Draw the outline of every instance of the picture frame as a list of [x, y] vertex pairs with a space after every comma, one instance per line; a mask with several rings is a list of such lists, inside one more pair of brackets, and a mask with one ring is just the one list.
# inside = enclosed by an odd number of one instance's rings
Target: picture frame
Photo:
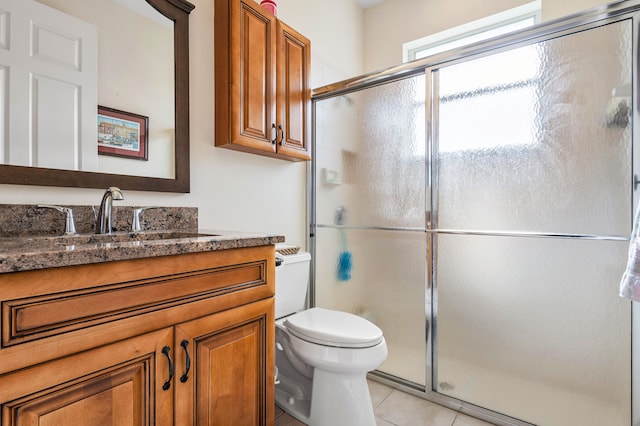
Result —
[[104, 155], [114, 156], [138, 160], [148, 161], [148, 117], [99, 105], [97, 118], [98, 140], [98, 155]]

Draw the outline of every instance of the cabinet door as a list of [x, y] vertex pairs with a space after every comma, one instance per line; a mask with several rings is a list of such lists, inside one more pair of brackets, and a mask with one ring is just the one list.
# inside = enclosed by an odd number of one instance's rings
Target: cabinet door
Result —
[[169, 378], [169, 360], [162, 352], [163, 347], [170, 346], [173, 340], [173, 328], [168, 328], [74, 355], [41, 364], [0, 377], [1, 426], [30, 425], [50, 426], [84, 424], [95, 426], [130, 425], [171, 425], [173, 421], [173, 383], [168, 390], [163, 390], [163, 385]]
[[[176, 326], [177, 369], [175, 413], [177, 425], [274, 425], [274, 310], [273, 297], [232, 309], [214, 314]], [[187, 377], [183, 378], [189, 363], [191, 367]]]
[[277, 104], [278, 142], [276, 147], [278, 154], [283, 155], [295, 160], [310, 160], [310, 107], [311, 103], [310, 98], [309, 76], [310, 68], [310, 41], [299, 33], [281, 21], [278, 21], [277, 34], [278, 53], [277, 58]]
[[215, 23], [216, 41], [216, 145], [228, 145], [236, 149], [251, 151], [264, 151], [275, 154], [275, 128], [276, 112], [275, 108], [276, 96], [275, 92], [276, 82], [276, 19], [252, 0], [241, 1], [235, 0], [216, 0], [215, 5], [216, 19]]

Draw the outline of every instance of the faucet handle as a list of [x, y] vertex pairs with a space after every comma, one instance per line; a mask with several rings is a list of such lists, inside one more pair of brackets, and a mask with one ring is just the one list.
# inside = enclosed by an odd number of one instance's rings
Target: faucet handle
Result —
[[37, 205], [37, 207], [42, 208], [51, 208], [59, 211], [65, 214], [65, 226], [64, 235], [72, 235], [76, 234], [75, 223], [74, 224], [73, 212], [71, 208], [53, 205], [46, 205]]
[[140, 232], [142, 231], [142, 227], [140, 221], [140, 216], [143, 210], [154, 209], [159, 208], [159, 206], [148, 206], [146, 207], [142, 207], [134, 209], [133, 211], [132, 226], [131, 231], [134, 232]]

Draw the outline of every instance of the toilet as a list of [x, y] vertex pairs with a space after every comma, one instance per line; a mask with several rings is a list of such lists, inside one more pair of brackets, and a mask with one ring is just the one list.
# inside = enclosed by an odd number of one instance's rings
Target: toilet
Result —
[[275, 306], [276, 322], [275, 338], [276, 344], [276, 377], [275, 394], [276, 404], [283, 410], [303, 423], [313, 426], [371, 426], [376, 424], [365, 374], [381, 365], [387, 357], [387, 347], [382, 332], [377, 326], [365, 319], [349, 313], [320, 308], [305, 309], [309, 279], [310, 253], [300, 252], [295, 254], [282, 255], [277, 253]]

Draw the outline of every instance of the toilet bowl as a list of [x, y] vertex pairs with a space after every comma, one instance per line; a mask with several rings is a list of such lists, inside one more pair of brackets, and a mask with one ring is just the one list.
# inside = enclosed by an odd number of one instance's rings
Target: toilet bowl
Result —
[[[282, 263], [276, 270], [276, 398], [276, 404], [290, 415], [311, 426], [363, 426], [376, 425], [366, 378], [367, 373], [382, 364], [387, 356], [387, 347], [382, 332], [377, 326], [363, 318], [349, 313], [320, 308], [303, 309], [308, 285], [310, 255], [305, 252], [296, 255], [278, 256]], [[292, 303], [294, 297], [299, 299]]]

